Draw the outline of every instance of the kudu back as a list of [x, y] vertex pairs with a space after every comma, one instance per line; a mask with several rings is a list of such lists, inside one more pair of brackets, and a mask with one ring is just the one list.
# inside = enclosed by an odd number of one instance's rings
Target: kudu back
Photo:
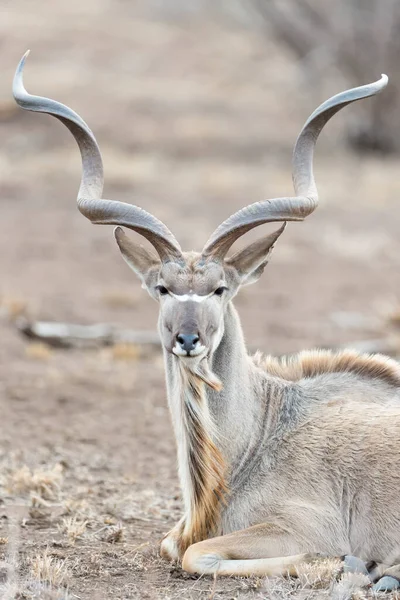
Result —
[[[338, 94], [321, 105], [306, 122], [296, 142], [293, 155], [294, 196], [255, 202], [232, 215], [217, 228], [200, 252], [183, 252], [176, 238], [160, 220], [135, 205], [102, 199], [103, 173], [100, 151], [91, 130], [75, 112], [58, 102], [26, 93], [21, 78], [26, 55], [18, 66], [14, 81], [14, 96], [21, 108], [52, 114], [67, 126], [77, 141], [82, 157], [82, 179], [78, 195], [78, 209], [94, 224], [116, 224], [115, 237], [122, 256], [160, 307], [159, 328], [165, 359], [168, 399], [177, 444], [179, 471], [184, 507], [183, 517], [161, 542], [161, 553], [166, 559], [183, 559], [183, 568], [192, 572], [246, 575], [294, 573], [299, 562], [324, 554], [335, 556], [354, 553], [366, 560], [392, 564], [397, 561], [400, 524], [400, 458], [397, 445], [400, 438], [400, 365], [386, 357], [361, 355], [351, 351], [336, 354], [325, 351], [305, 352], [291, 358], [251, 357], [247, 353], [238, 316], [232, 301], [241, 286], [257, 282], [287, 221], [301, 221], [313, 212], [319, 203], [312, 168], [314, 146], [323, 127], [334, 114], [348, 104], [380, 92], [388, 84], [386, 75], [376, 82]], [[229, 255], [233, 243], [254, 227], [273, 221], [283, 223], [278, 230]], [[148, 250], [124, 234], [121, 225], [140, 234], [150, 242], [156, 252]]]

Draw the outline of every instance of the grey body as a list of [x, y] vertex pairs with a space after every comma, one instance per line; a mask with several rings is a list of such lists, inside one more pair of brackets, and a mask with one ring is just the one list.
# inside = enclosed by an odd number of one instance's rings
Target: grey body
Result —
[[[229, 479], [229, 494], [227, 506], [222, 510], [218, 534], [223, 535], [266, 522], [276, 524], [290, 532], [289, 540], [281, 555], [319, 552], [334, 556], [354, 554], [366, 560], [388, 563], [400, 552], [400, 502], [398, 494], [400, 482], [400, 366], [387, 358], [386, 364], [393, 372], [393, 381], [385, 377], [380, 379], [354, 372], [323, 373], [295, 381], [291, 381], [271, 375], [259, 359], [254, 361], [247, 353], [238, 316], [231, 302], [225, 314], [225, 332], [220, 344], [210, 359], [211, 368], [224, 385], [221, 391], [207, 390], [207, 400], [212, 419], [217, 425], [219, 446], [228, 465]], [[171, 377], [174, 357], [166, 353], [167, 387], [171, 406], [178, 401]]]
[[[256, 282], [263, 272], [275, 243], [284, 230], [286, 221], [301, 221], [314, 211], [319, 203], [312, 165], [315, 143], [326, 122], [344, 106], [380, 92], [388, 83], [385, 75], [377, 82], [340, 93], [322, 104], [306, 121], [294, 147], [292, 170], [295, 196], [265, 200], [247, 206], [225, 220], [211, 236], [200, 253], [184, 253], [170, 230], [154, 216], [131, 204], [102, 199], [103, 173], [100, 150], [92, 132], [78, 114], [59, 102], [26, 93], [22, 77], [26, 55], [18, 65], [13, 87], [15, 99], [24, 109], [48, 113], [58, 118], [72, 132], [81, 152], [83, 169], [77, 208], [94, 223], [122, 225], [142, 235], [152, 244], [156, 254], [127, 237], [119, 226], [114, 233], [122, 256], [142, 282], [142, 286], [160, 306], [159, 330], [164, 350], [168, 398], [177, 445], [179, 471], [184, 507], [183, 517], [161, 543], [161, 555], [171, 560], [182, 558], [183, 568], [192, 572], [234, 575], [295, 573], [298, 562], [315, 559], [315, 553], [338, 555], [352, 552], [365, 559], [394, 564], [398, 554], [400, 507], [398, 499], [400, 464], [398, 448], [400, 429], [400, 366], [386, 357], [358, 355], [349, 351], [336, 355], [326, 352], [302, 353], [290, 361], [248, 356], [238, 316], [231, 302], [240, 287]], [[227, 256], [233, 243], [253, 228], [272, 221], [285, 223], [280, 229]]]

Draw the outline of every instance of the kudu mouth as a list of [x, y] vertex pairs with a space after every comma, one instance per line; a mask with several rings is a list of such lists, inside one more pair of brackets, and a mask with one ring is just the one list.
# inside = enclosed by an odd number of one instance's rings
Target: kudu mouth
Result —
[[175, 345], [172, 349], [172, 354], [179, 358], [183, 360], [197, 359], [197, 360], [208, 356], [209, 351], [206, 347], [202, 345], [192, 350], [186, 351], [182, 349]]

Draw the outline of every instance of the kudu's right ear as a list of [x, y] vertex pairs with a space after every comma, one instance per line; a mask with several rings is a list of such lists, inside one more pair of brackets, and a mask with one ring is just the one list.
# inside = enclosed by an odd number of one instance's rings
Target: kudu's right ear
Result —
[[146, 248], [134, 242], [126, 235], [121, 227], [116, 227], [114, 231], [114, 235], [122, 255], [124, 259], [129, 266], [138, 276], [142, 282], [142, 286], [148, 289], [153, 285], [156, 285], [156, 280], [158, 272], [161, 266], [161, 260]]
[[248, 285], [256, 282], [262, 274], [267, 263], [275, 243], [285, 229], [286, 223], [284, 223], [279, 229], [271, 234], [252, 243], [224, 261], [236, 269], [241, 279], [241, 285]]

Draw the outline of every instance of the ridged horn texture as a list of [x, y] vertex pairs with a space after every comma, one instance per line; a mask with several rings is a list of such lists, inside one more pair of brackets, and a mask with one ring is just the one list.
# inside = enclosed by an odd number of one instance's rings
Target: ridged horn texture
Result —
[[223, 260], [232, 244], [241, 236], [255, 227], [272, 221], [298, 221], [302, 220], [314, 211], [318, 204], [318, 195], [313, 173], [313, 157], [315, 145], [319, 135], [324, 126], [334, 114], [342, 108], [355, 101], [375, 95], [385, 88], [388, 82], [387, 75], [382, 75], [378, 81], [337, 94], [319, 106], [308, 119], [302, 129], [294, 147], [292, 163], [292, 176], [296, 196], [271, 199], [255, 203], [245, 207], [231, 216], [218, 227], [207, 242], [202, 253], [204, 258], [211, 258], [215, 260]]
[[136, 206], [121, 202], [101, 199], [103, 188], [103, 168], [100, 150], [93, 134], [85, 122], [81, 119], [79, 115], [66, 106], [58, 102], [47, 98], [31, 95], [25, 90], [23, 83], [23, 69], [29, 50], [21, 60], [17, 68], [13, 83], [13, 95], [18, 105], [27, 110], [50, 114], [60, 120], [72, 133], [78, 145], [82, 159], [82, 177], [77, 199], [79, 211], [94, 224], [113, 224], [127, 227], [141, 234], [154, 246], [162, 261], [182, 259], [182, 253], [179, 244], [173, 235], [163, 223], [151, 214]]

